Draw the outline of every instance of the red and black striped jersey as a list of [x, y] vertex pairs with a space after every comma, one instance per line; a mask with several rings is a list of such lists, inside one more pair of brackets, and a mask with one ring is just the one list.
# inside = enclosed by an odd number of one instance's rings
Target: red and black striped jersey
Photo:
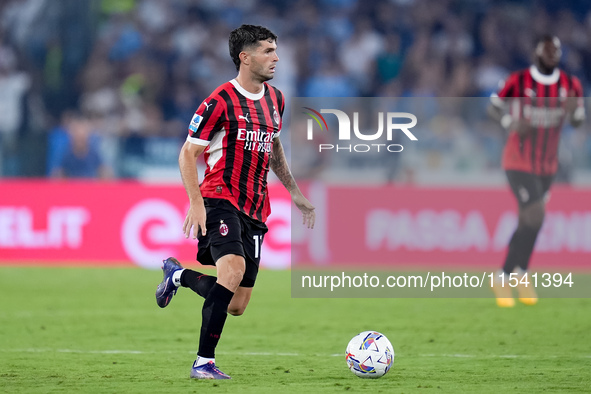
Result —
[[533, 128], [532, 132], [524, 136], [520, 136], [515, 130], [511, 130], [505, 145], [502, 162], [504, 169], [522, 171], [539, 175], [554, 175], [558, 168], [558, 150], [561, 130], [567, 115], [565, 107], [568, 96], [577, 97], [577, 108], [574, 117], [584, 117], [584, 109], [582, 85], [578, 79], [557, 68], [549, 75], [542, 74], [533, 64], [530, 68], [511, 74], [507, 79], [497, 95], [493, 95], [493, 105], [508, 105], [509, 114], [515, 119], [525, 119]]
[[267, 182], [273, 143], [280, 133], [284, 108], [284, 98], [282, 92], [267, 83], [263, 83], [263, 90], [256, 95], [247, 91], [234, 79], [218, 87], [198, 108], [189, 126], [188, 142], [208, 147], [204, 154], [207, 166], [200, 188], [203, 197], [226, 199], [240, 211], [264, 223], [270, 213]]

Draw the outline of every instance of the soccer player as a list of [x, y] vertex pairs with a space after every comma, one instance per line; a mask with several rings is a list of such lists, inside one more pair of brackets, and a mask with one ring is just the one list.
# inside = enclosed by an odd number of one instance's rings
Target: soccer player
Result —
[[[229, 39], [230, 54], [238, 72], [236, 78], [218, 87], [198, 108], [189, 126], [189, 134], [179, 156], [179, 167], [190, 204], [183, 227], [186, 238], [193, 231], [193, 237], [199, 239], [197, 259], [202, 265], [216, 265], [217, 278], [184, 268], [172, 257], [164, 261], [163, 271], [164, 277], [156, 292], [157, 303], [162, 308], [167, 306], [179, 286], [189, 288], [205, 299], [202, 309], [202, 321], [198, 352], [190, 374], [191, 378], [204, 379], [231, 379], [215, 366], [215, 351], [228, 313], [235, 316], [242, 315], [249, 302], [259, 268], [261, 247], [267, 228], [265, 222], [270, 212], [267, 177], [270, 168], [290, 193], [292, 200], [303, 214], [303, 223], [313, 229], [315, 218], [314, 207], [302, 194], [289, 170], [279, 136], [281, 131], [285, 101], [282, 92], [265, 82], [273, 78], [278, 60], [275, 34], [261, 26], [244, 25], [231, 32]], [[203, 181], [199, 186], [196, 159], [203, 153], [207, 164]]]
[[497, 94], [492, 96], [489, 112], [509, 132], [504, 151], [502, 161], [511, 189], [518, 202], [518, 225], [510, 241], [502, 271], [505, 276], [504, 287], [499, 279], [492, 285], [499, 307], [512, 307], [515, 303], [509, 283], [509, 275], [514, 272], [520, 283], [517, 287], [519, 300], [526, 305], [535, 305], [539, 299], [531, 284], [527, 287], [521, 280], [527, 271], [538, 233], [543, 223], [549, 190], [558, 168], [558, 160], [557, 156], [561, 131], [564, 121], [568, 119], [575, 128], [585, 120], [582, 85], [578, 79], [558, 68], [561, 55], [561, 44], [557, 37], [547, 35], [538, 40], [535, 47], [535, 63], [527, 69], [513, 73], [507, 79]]

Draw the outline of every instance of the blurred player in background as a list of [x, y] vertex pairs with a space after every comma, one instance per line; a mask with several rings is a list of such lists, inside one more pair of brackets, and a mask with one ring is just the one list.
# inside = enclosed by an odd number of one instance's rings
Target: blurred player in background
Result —
[[[190, 376], [199, 379], [230, 379], [215, 366], [215, 350], [221, 335], [228, 312], [233, 315], [241, 315], [248, 305], [258, 272], [263, 238], [267, 230], [265, 222], [270, 212], [267, 183], [269, 168], [273, 171], [289, 192], [295, 205], [302, 211], [305, 224], [312, 229], [315, 219], [314, 207], [302, 194], [289, 170], [279, 137], [285, 103], [283, 95], [279, 90], [265, 82], [273, 78], [278, 57], [276, 53], [276, 35], [262, 26], [243, 25], [229, 35], [230, 54], [238, 72], [237, 77], [217, 88], [198, 108], [189, 126], [189, 135], [180, 153], [179, 164], [183, 182], [191, 203], [182, 229], [188, 238], [193, 229], [193, 237], [199, 239], [197, 259], [201, 264], [217, 266], [217, 277], [207, 275], [182, 267], [176, 259], [169, 258], [163, 262], [164, 279], [158, 286], [156, 297], [159, 307], [166, 307], [179, 286], [188, 287], [204, 298], [198, 356], [193, 365]], [[207, 166], [202, 184], [199, 185], [196, 161], [203, 152]]]
[[549, 190], [558, 168], [558, 151], [561, 129], [566, 119], [575, 127], [581, 125], [585, 118], [582, 86], [578, 79], [558, 68], [561, 55], [561, 43], [557, 37], [548, 35], [538, 40], [535, 47], [535, 63], [527, 69], [513, 73], [507, 79], [498, 93], [492, 97], [489, 112], [509, 132], [504, 151], [502, 161], [511, 188], [518, 202], [518, 225], [510, 241], [505, 261], [502, 270], [505, 276], [505, 281], [497, 280], [493, 287], [499, 307], [512, 307], [515, 303], [509, 283], [510, 275], [514, 272], [520, 283], [517, 287], [519, 300], [528, 305], [535, 305], [538, 300], [537, 295], [530, 283], [528, 287], [522, 279], [527, 272], [528, 266], [540, 228], [542, 227]]

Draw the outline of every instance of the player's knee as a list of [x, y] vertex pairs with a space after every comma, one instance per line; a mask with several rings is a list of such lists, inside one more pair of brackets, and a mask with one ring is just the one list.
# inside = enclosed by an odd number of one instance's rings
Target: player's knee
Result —
[[237, 255], [232, 255], [231, 259], [230, 257], [229, 265], [233, 271], [239, 272], [243, 274], [245, 270], [245, 262], [244, 257]]
[[218, 282], [233, 291], [238, 287], [243, 278], [245, 271], [245, 262], [243, 256], [231, 255], [233, 256], [227, 255], [218, 261]]
[[545, 211], [544, 206], [540, 204], [533, 209], [528, 216], [527, 221], [528, 226], [536, 229], [540, 229], [542, 226], [545, 216]]
[[240, 316], [244, 314], [246, 307], [239, 306], [241, 307], [229, 307], [228, 309], [228, 313], [233, 316]]
[[520, 216], [520, 224], [526, 226], [530, 228], [539, 230], [542, 226], [544, 220], [545, 214], [545, 207], [543, 201], [539, 201], [529, 206], [524, 210]]
[[543, 216], [539, 217], [537, 217], [531, 221], [530, 220], [529, 227], [530, 227], [537, 230], [540, 230], [543, 224]]

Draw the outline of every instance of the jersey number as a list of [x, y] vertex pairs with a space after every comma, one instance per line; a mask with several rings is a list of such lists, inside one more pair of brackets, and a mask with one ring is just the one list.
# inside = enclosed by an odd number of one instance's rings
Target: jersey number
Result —
[[260, 256], [260, 248], [262, 240], [262, 235], [255, 235], [253, 236], [255, 248], [255, 254], [254, 258], [257, 258], [257, 260]]

